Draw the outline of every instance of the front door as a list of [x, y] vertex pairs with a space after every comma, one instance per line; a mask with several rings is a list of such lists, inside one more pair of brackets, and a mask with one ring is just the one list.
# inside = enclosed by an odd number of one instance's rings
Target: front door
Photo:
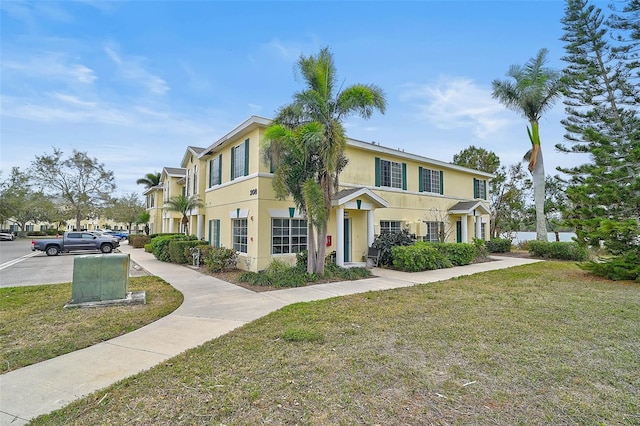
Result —
[[458, 220], [456, 223], [456, 239], [458, 243], [461, 243], [462, 241], [462, 224], [461, 220]]
[[344, 262], [349, 262], [351, 261], [350, 250], [351, 246], [350, 241], [350, 219], [346, 218], [344, 220]]

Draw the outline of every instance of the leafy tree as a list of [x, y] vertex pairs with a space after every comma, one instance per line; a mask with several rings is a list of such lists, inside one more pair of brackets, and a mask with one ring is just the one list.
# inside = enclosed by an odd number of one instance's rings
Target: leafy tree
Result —
[[521, 230], [525, 219], [526, 203], [525, 196], [530, 188], [530, 182], [527, 178], [520, 164], [508, 167], [500, 166], [500, 158], [493, 152], [482, 148], [478, 148], [473, 145], [454, 155], [453, 163], [462, 166], [495, 174], [494, 178], [489, 182], [490, 190], [490, 197], [489, 201], [491, 214], [490, 229], [491, 238], [497, 238], [505, 232], [515, 232]]
[[76, 229], [81, 229], [81, 221], [85, 218], [98, 216], [102, 208], [106, 207], [111, 194], [115, 189], [113, 172], [105, 169], [104, 165], [94, 158], [90, 158], [87, 153], [74, 150], [71, 156], [65, 159], [61, 150], [54, 148], [53, 154], [45, 154], [37, 157], [32, 163], [31, 171], [35, 180], [45, 193], [61, 199], [68, 210], [73, 213], [76, 223]]
[[146, 235], [149, 235], [149, 228], [148, 224], [150, 220], [150, 214], [149, 212], [145, 210], [140, 214], [136, 220], [136, 224], [144, 224], [144, 231]]
[[[296, 144], [304, 146], [309, 151], [304, 158], [313, 160], [306, 164], [311, 170], [304, 175], [305, 179], [292, 182], [286, 186], [298, 185], [298, 189], [289, 195], [301, 194], [295, 201], [309, 217], [309, 224], [316, 230], [317, 240], [311, 231], [308, 239], [309, 243], [308, 271], [320, 274], [324, 273], [325, 243], [332, 198], [338, 188], [339, 174], [346, 164], [345, 152], [346, 138], [342, 121], [349, 116], [356, 114], [366, 119], [376, 110], [384, 113], [386, 102], [383, 91], [378, 86], [357, 84], [347, 87], [336, 92], [337, 79], [333, 56], [328, 48], [323, 48], [316, 56], [300, 57], [297, 64], [298, 69], [304, 81], [305, 89], [294, 94], [292, 103], [280, 110], [273, 125], [285, 129], [293, 130], [294, 134], [279, 133], [286, 141], [278, 137], [266, 138], [264, 148], [265, 156], [272, 156], [280, 167], [288, 160], [294, 158], [298, 162], [302, 157], [287, 155], [287, 147], [292, 145], [291, 137], [301, 138]], [[278, 185], [276, 178], [273, 185]]]
[[117, 222], [128, 223], [128, 229], [131, 233], [132, 224], [136, 223], [142, 212], [145, 212], [145, 204], [139, 199], [138, 195], [134, 193], [129, 193], [131, 194], [112, 200], [111, 206], [107, 209], [105, 213], [107, 217], [116, 221]]
[[148, 189], [159, 185], [161, 177], [161, 173], [157, 172], [153, 172], [155, 173], [150, 173], [146, 174], [144, 178], [141, 178], [136, 181], [136, 184], [143, 185], [145, 185], [145, 188]]
[[525, 66], [512, 65], [507, 74], [512, 80], [496, 80], [492, 81], [493, 91], [493, 97], [497, 99], [507, 107], [523, 115], [529, 122], [531, 127], [527, 129], [532, 148], [525, 156], [529, 163], [528, 169], [532, 174], [534, 186], [534, 196], [536, 212], [536, 228], [538, 240], [547, 240], [546, 222], [544, 212], [545, 182], [545, 176], [539, 131], [539, 121], [543, 113], [551, 108], [555, 100], [561, 96], [562, 81], [560, 72], [545, 66], [548, 53], [547, 49], [541, 49], [535, 58], [531, 58]]
[[184, 195], [179, 195], [169, 198], [165, 203], [164, 210], [173, 211], [182, 214], [181, 224], [182, 224], [184, 233], [188, 234], [189, 230], [188, 226], [189, 222], [189, 218], [188, 216], [191, 210], [204, 206], [203, 201], [196, 196], [188, 197]]
[[0, 213], [2, 221], [10, 221], [18, 225], [21, 230], [25, 230], [26, 225], [31, 222], [48, 222], [51, 213], [54, 209], [54, 205], [50, 198], [46, 196], [41, 192], [33, 190], [29, 174], [21, 171], [18, 167], [13, 167], [9, 178], [0, 185]]
[[496, 173], [496, 172], [500, 166], [500, 159], [493, 151], [489, 151], [483, 148], [479, 148], [472, 145], [453, 156], [453, 163], [465, 167], [490, 173]]
[[[575, 227], [579, 242], [596, 246], [603, 240], [606, 250], [628, 259], [640, 257], [640, 242], [637, 237], [640, 231], [640, 123], [638, 104], [640, 100], [640, 76], [632, 48], [638, 48], [638, 23], [627, 29], [628, 37], [619, 34], [615, 47], [611, 45], [611, 32], [600, 9], [583, 0], [569, 0], [565, 9], [563, 39], [567, 55], [562, 59], [568, 63], [564, 72], [567, 83], [565, 103], [567, 118], [562, 122], [566, 130], [565, 139], [568, 145], [556, 145], [563, 152], [589, 154], [589, 161], [577, 167], [559, 170], [569, 174], [567, 196], [572, 208], [567, 213], [568, 222]], [[638, 15], [638, 2], [631, 2], [627, 10]], [[616, 31], [625, 31], [625, 26], [614, 20]], [[631, 257], [619, 251], [620, 246], [634, 253]], [[607, 270], [607, 265], [600, 265], [597, 270]], [[617, 259], [612, 259], [612, 264], [619, 266]], [[630, 40], [625, 50], [625, 40]]]

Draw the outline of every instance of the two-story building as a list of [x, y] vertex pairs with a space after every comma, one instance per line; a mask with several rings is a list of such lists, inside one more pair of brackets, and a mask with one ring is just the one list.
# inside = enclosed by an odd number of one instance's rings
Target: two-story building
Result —
[[[489, 226], [488, 181], [494, 175], [371, 143], [348, 139], [345, 153], [349, 163], [340, 175], [340, 190], [335, 196], [328, 226], [327, 253], [335, 251], [337, 265], [363, 261], [377, 233], [406, 229], [424, 241], [470, 242], [475, 238], [487, 238]], [[181, 215], [163, 210], [160, 201], [179, 194], [199, 197], [204, 203], [204, 207], [190, 211], [189, 232], [207, 240], [213, 245], [233, 248], [240, 253], [239, 268], [253, 271], [262, 270], [275, 258], [293, 263], [296, 253], [307, 249], [307, 221], [290, 199], [278, 200], [272, 185], [274, 165], [261, 161], [260, 147], [264, 131], [271, 123], [269, 119], [252, 116], [206, 148], [187, 147], [180, 168], [164, 168], [160, 185], [146, 190], [147, 203], [152, 219], [150, 226], [153, 232], [178, 232]]]

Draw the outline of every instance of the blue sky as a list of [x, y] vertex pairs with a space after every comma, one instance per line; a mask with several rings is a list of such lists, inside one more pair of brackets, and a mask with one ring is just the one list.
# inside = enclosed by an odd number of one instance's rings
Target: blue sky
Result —
[[[504, 78], [510, 64], [524, 64], [542, 48], [550, 49], [550, 67], [563, 68], [562, 18], [564, 5], [563, 1], [356, 1], [289, 2], [149, 1], [115, 2], [93, 1], [38, 2], [3, 0], [0, 4], [1, 65], [0, 84], [0, 168], [5, 179], [12, 166], [27, 168], [36, 154], [52, 153], [55, 146], [68, 154], [75, 148], [97, 158], [115, 173], [119, 194], [143, 191], [134, 181], [146, 173], [179, 166], [188, 145], [206, 147], [253, 114], [270, 118], [302, 87], [293, 70], [300, 55], [312, 55], [327, 45], [333, 53], [340, 81], [347, 85], [358, 83], [379, 85], [387, 95], [387, 112], [366, 120], [353, 117], [345, 122], [348, 136], [440, 160], [451, 161], [454, 154], [471, 145], [481, 146], [498, 154], [504, 164], [516, 163], [529, 147], [525, 120], [491, 98], [491, 80]], [[552, 146], [562, 141], [562, 102], [540, 120], [546, 173], [555, 174], [555, 166], [577, 164], [579, 158], [557, 152]], [[606, 12], [606, 1], [593, 2]]]

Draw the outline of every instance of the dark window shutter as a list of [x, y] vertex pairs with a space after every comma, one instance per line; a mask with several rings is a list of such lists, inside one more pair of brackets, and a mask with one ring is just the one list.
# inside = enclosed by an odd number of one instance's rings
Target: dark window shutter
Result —
[[221, 184], [222, 184], [222, 154], [220, 154], [218, 158], [218, 183]]
[[214, 220], [209, 220], [209, 226], [208, 239], [209, 245], [212, 245], [212, 234], [213, 228], [212, 230]]
[[418, 178], [419, 178], [418, 186], [419, 192], [423, 192], [424, 190], [424, 185], [423, 168], [421, 167], [419, 167], [419, 174]]
[[381, 179], [380, 174], [381, 176], [381, 171], [380, 158], [376, 157], [375, 160], [375, 185], [376, 187], [380, 187], [381, 183]]
[[485, 179], [483, 182], [483, 199], [487, 200], [487, 182]]
[[440, 194], [443, 195], [444, 193], [444, 184], [443, 175], [443, 171], [440, 171]]
[[407, 190], [407, 167], [406, 163], [402, 163], [402, 188], [403, 190]]
[[214, 221], [215, 223], [216, 230], [215, 247], [220, 247], [220, 220], [218, 219]]
[[209, 176], [208, 187], [211, 187], [212, 185], [212, 180], [213, 164], [213, 160], [210, 160], [209, 163]]
[[249, 139], [246, 139], [244, 143], [244, 156], [245, 154], [244, 163], [244, 176], [247, 176], [249, 173]]
[[474, 198], [478, 198], [477, 183], [477, 179], [475, 178], [473, 178], [473, 196]]

